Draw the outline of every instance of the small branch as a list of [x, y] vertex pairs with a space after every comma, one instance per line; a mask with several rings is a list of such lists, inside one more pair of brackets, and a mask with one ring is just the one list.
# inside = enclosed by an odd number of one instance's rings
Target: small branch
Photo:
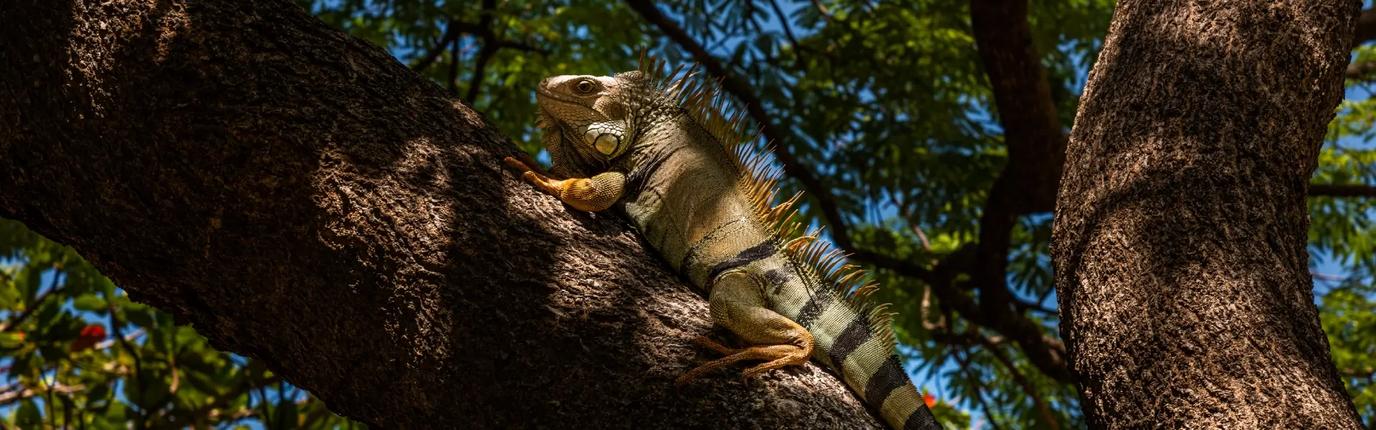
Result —
[[26, 398], [46, 393], [50, 390], [55, 393], [65, 395], [69, 395], [85, 389], [85, 386], [80, 384], [74, 385], [65, 385], [55, 382], [50, 387], [42, 389], [37, 389], [25, 387], [16, 387], [0, 392], [0, 406], [7, 405]]
[[1376, 62], [1370, 61], [1361, 61], [1350, 63], [1345, 70], [1344, 75], [1346, 79], [1353, 80], [1366, 80], [1376, 72]]
[[1050, 429], [1057, 429], [1061, 428], [1045, 399], [1041, 396], [1036, 386], [1031, 383], [1017, 368], [1010, 358], [995, 344], [982, 335], [973, 331], [970, 335], [975, 337], [1009, 372], [1015, 383], [1019, 385], [1032, 400], [1039, 419], [1044, 427]]
[[1376, 39], [1376, 10], [1369, 9], [1364, 11], [1360, 14], [1354, 35], [1352, 46], [1354, 48], [1363, 43]]
[[1347, 368], [1339, 369], [1339, 375], [1346, 377], [1365, 378], [1370, 379], [1376, 376], [1376, 367], [1367, 367], [1365, 368]]
[[[261, 419], [267, 423], [273, 423], [272, 418], [272, 411], [270, 407], [264, 385], [260, 385], [255, 388], [260, 398], [259, 405], [262, 410]], [[280, 408], [277, 413], [281, 413]]]
[[424, 54], [420, 58], [410, 69], [418, 73], [422, 72], [435, 62], [443, 53], [445, 49], [455, 42], [462, 33], [459, 29], [461, 27], [451, 20], [446, 25], [445, 31], [432, 47]]
[[1309, 189], [1309, 196], [1314, 197], [1322, 196], [1325, 197], [1354, 197], [1371, 198], [1376, 197], [1376, 186], [1356, 184], [1310, 184]]
[[1342, 282], [1348, 280], [1348, 276], [1335, 274], [1331, 274], [1316, 272], [1311, 271], [1310, 273], [1313, 278], [1318, 280], [1330, 282]]
[[791, 45], [794, 49], [799, 49], [801, 46], [795, 37], [792, 31], [788, 16], [781, 9], [776, 0], [768, 0], [771, 8], [779, 20], [786, 37], [790, 41]]
[[461, 54], [459, 48], [459, 40], [456, 39], [450, 46], [451, 58], [448, 71], [447, 84], [450, 93], [457, 93], [457, 86], [459, 58]]
[[1019, 312], [1024, 311], [1031, 311], [1053, 316], [1058, 315], [1058, 311], [1055, 309], [1045, 307], [1038, 303], [1033, 303], [1028, 301], [1015, 298], [1014, 301], [1014, 306]]
[[817, 8], [819, 14], [828, 25], [832, 25], [835, 19], [832, 13], [818, 0], [811, 0], [811, 2], [815, 8]]
[[522, 42], [498, 39], [488, 24], [461, 22], [450, 19], [446, 24], [445, 31], [432, 47], [423, 54], [411, 68], [414, 72], [422, 72], [436, 62], [446, 49], [458, 41], [459, 37], [466, 34], [476, 36], [483, 39], [485, 45], [492, 45], [497, 49], [513, 49], [526, 52], [532, 52], [547, 55], [551, 52], [547, 49], [541, 48]]
[[57, 276], [53, 277], [52, 285], [36, 298], [31, 305], [27, 307], [20, 313], [10, 320], [0, 325], [0, 332], [6, 332], [15, 327], [18, 327], [50, 298], [61, 289], [56, 287]]
[[997, 422], [992, 415], [992, 411], [983, 398], [982, 393], [985, 389], [983, 382], [979, 377], [970, 371], [969, 354], [968, 347], [963, 347], [959, 353], [953, 355], [960, 367], [962, 373], [965, 373], [967, 378], [975, 384], [975, 392], [973, 397], [979, 405], [991, 427], [996, 430], [1001, 430], [1002, 428]]
[[204, 416], [213, 420], [218, 417], [231, 416], [235, 416], [241, 411], [226, 413], [222, 410], [227, 407], [236, 399], [261, 387], [271, 385], [282, 381], [281, 377], [275, 375], [256, 381], [252, 381], [246, 380], [242, 383], [235, 386], [233, 390], [222, 395], [218, 395], [211, 398], [206, 404], [195, 411], [196, 416]]
[[[133, 388], [137, 397], [131, 400], [136, 404], [142, 403], [144, 382], [142, 379], [144, 375], [141, 364], [140, 353], [133, 348], [128, 339], [122, 334], [120, 321], [117, 316], [117, 309], [113, 303], [112, 297], [105, 295], [108, 306], [109, 322], [116, 341], [124, 350], [130, 354], [134, 365], [133, 380], [125, 383], [134, 383]], [[140, 404], [135, 410], [138, 418], [135, 428], [146, 428], [147, 410]]]
[[481, 30], [482, 45], [476, 59], [474, 68], [464, 100], [471, 104], [475, 102], [480, 91], [486, 66], [498, 49], [496, 36], [492, 28], [492, 24], [495, 5], [495, 0], [483, 0], [479, 26]]
[[118, 342], [129, 342], [145, 334], [145, 329], [139, 328], [127, 334], [121, 338], [117, 338], [113, 337], [102, 341], [92, 346], [91, 350], [103, 350], [109, 348]]

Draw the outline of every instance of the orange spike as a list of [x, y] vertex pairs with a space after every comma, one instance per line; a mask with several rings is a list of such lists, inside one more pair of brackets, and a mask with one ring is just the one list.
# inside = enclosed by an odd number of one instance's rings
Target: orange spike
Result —
[[840, 277], [837, 281], [838, 284], [846, 286], [851, 286], [855, 282], [860, 279], [864, 277], [866, 273], [861, 270], [852, 270]]

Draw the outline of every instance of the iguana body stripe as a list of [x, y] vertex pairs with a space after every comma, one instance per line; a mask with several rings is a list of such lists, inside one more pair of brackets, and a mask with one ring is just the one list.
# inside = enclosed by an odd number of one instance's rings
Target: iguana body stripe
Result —
[[706, 279], [713, 280], [726, 271], [740, 267], [763, 259], [775, 255], [778, 251], [772, 240], [767, 240], [742, 251], [734, 257], [711, 266], [710, 270], [707, 272]]
[[[773, 174], [763, 170], [764, 160], [738, 143], [751, 140], [741, 132], [744, 122], [740, 115], [722, 115], [727, 102], [713, 87], [674, 72], [664, 75], [662, 64], [647, 61], [640, 70], [610, 77], [564, 76], [547, 79], [539, 89], [545, 143], [557, 170], [574, 175], [566, 180], [550, 179], [513, 160], [508, 163], [527, 171], [524, 178], [577, 208], [594, 211], [617, 206], [627, 214], [650, 245], [707, 295], [713, 320], [753, 346], [734, 350], [705, 339], [703, 344], [728, 355], [684, 374], [682, 382], [739, 360], [765, 360], [762, 364], [746, 371], [747, 376], [783, 366], [802, 364], [811, 358], [836, 370], [851, 388], [894, 429], [939, 428], [900, 364], [886, 307], [864, 299], [876, 287], [857, 283], [864, 275], [818, 238], [818, 231], [803, 236], [787, 210], [798, 196], [779, 206], [771, 206], [775, 196]], [[619, 178], [623, 183], [603, 184], [609, 178]]]

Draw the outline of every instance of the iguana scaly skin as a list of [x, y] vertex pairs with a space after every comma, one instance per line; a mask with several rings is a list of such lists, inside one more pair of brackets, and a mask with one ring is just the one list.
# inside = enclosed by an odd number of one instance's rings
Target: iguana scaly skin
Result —
[[730, 330], [752, 346], [734, 350], [701, 336], [696, 342], [725, 356], [685, 373], [677, 382], [684, 383], [714, 369], [745, 360], [764, 361], [744, 372], [747, 377], [785, 366], [800, 365], [812, 358], [840, 372], [844, 380], [895, 429], [939, 428], [900, 364], [886, 307], [864, 300], [875, 285], [858, 285], [864, 274], [818, 238], [817, 230], [804, 235], [788, 209], [799, 196], [773, 207], [774, 174], [762, 171], [764, 160], [750, 149], [751, 135], [743, 132], [741, 115], [722, 115], [726, 102], [711, 85], [701, 84], [688, 73], [665, 72], [662, 64], [649, 60], [638, 70], [610, 76], [557, 76], [542, 81], [537, 93], [544, 143], [552, 159], [555, 173], [568, 177], [559, 180], [512, 158], [505, 160], [535, 186], [579, 210], [598, 211], [619, 206], [632, 220], [647, 241], [674, 267], [707, 293], [713, 322]]

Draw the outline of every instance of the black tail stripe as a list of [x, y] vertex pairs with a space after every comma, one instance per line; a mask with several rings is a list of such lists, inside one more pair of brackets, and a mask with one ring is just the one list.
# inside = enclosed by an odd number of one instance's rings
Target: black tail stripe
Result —
[[708, 273], [707, 279], [709, 283], [713, 282], [719, 275], [731, 269], [743, 266], [775, 254], [776, 249], [772, 240], [765, 240], [765, 241], [742, 251], [736, 256], [716, 264], [711, 269]]
[[877, 408], [881, 407], [891, 392], [910, 382], [896, 355], [890, 355], [870, 378], [863, 393], [867, 403]]
[[838, 369], [842, 368], [845, 358], [866, 341], [870, 338], [870, 331], [867, 323], [858, 315], [837, 337], [828, 354]]
[[905, 430], [939, 430], [942, 428], [936, 421], [930, 410], [924, 405], [920, 405], [918, 409], [911, 414], [905, 421], [903, 428]]
[[821, 291], [813, 294], [805, 305], [801, 308], [795, 322], [812, 331], [812, 325], [822, 314], [826, 309], [834, 301], [834, 297], [829, 292]]

